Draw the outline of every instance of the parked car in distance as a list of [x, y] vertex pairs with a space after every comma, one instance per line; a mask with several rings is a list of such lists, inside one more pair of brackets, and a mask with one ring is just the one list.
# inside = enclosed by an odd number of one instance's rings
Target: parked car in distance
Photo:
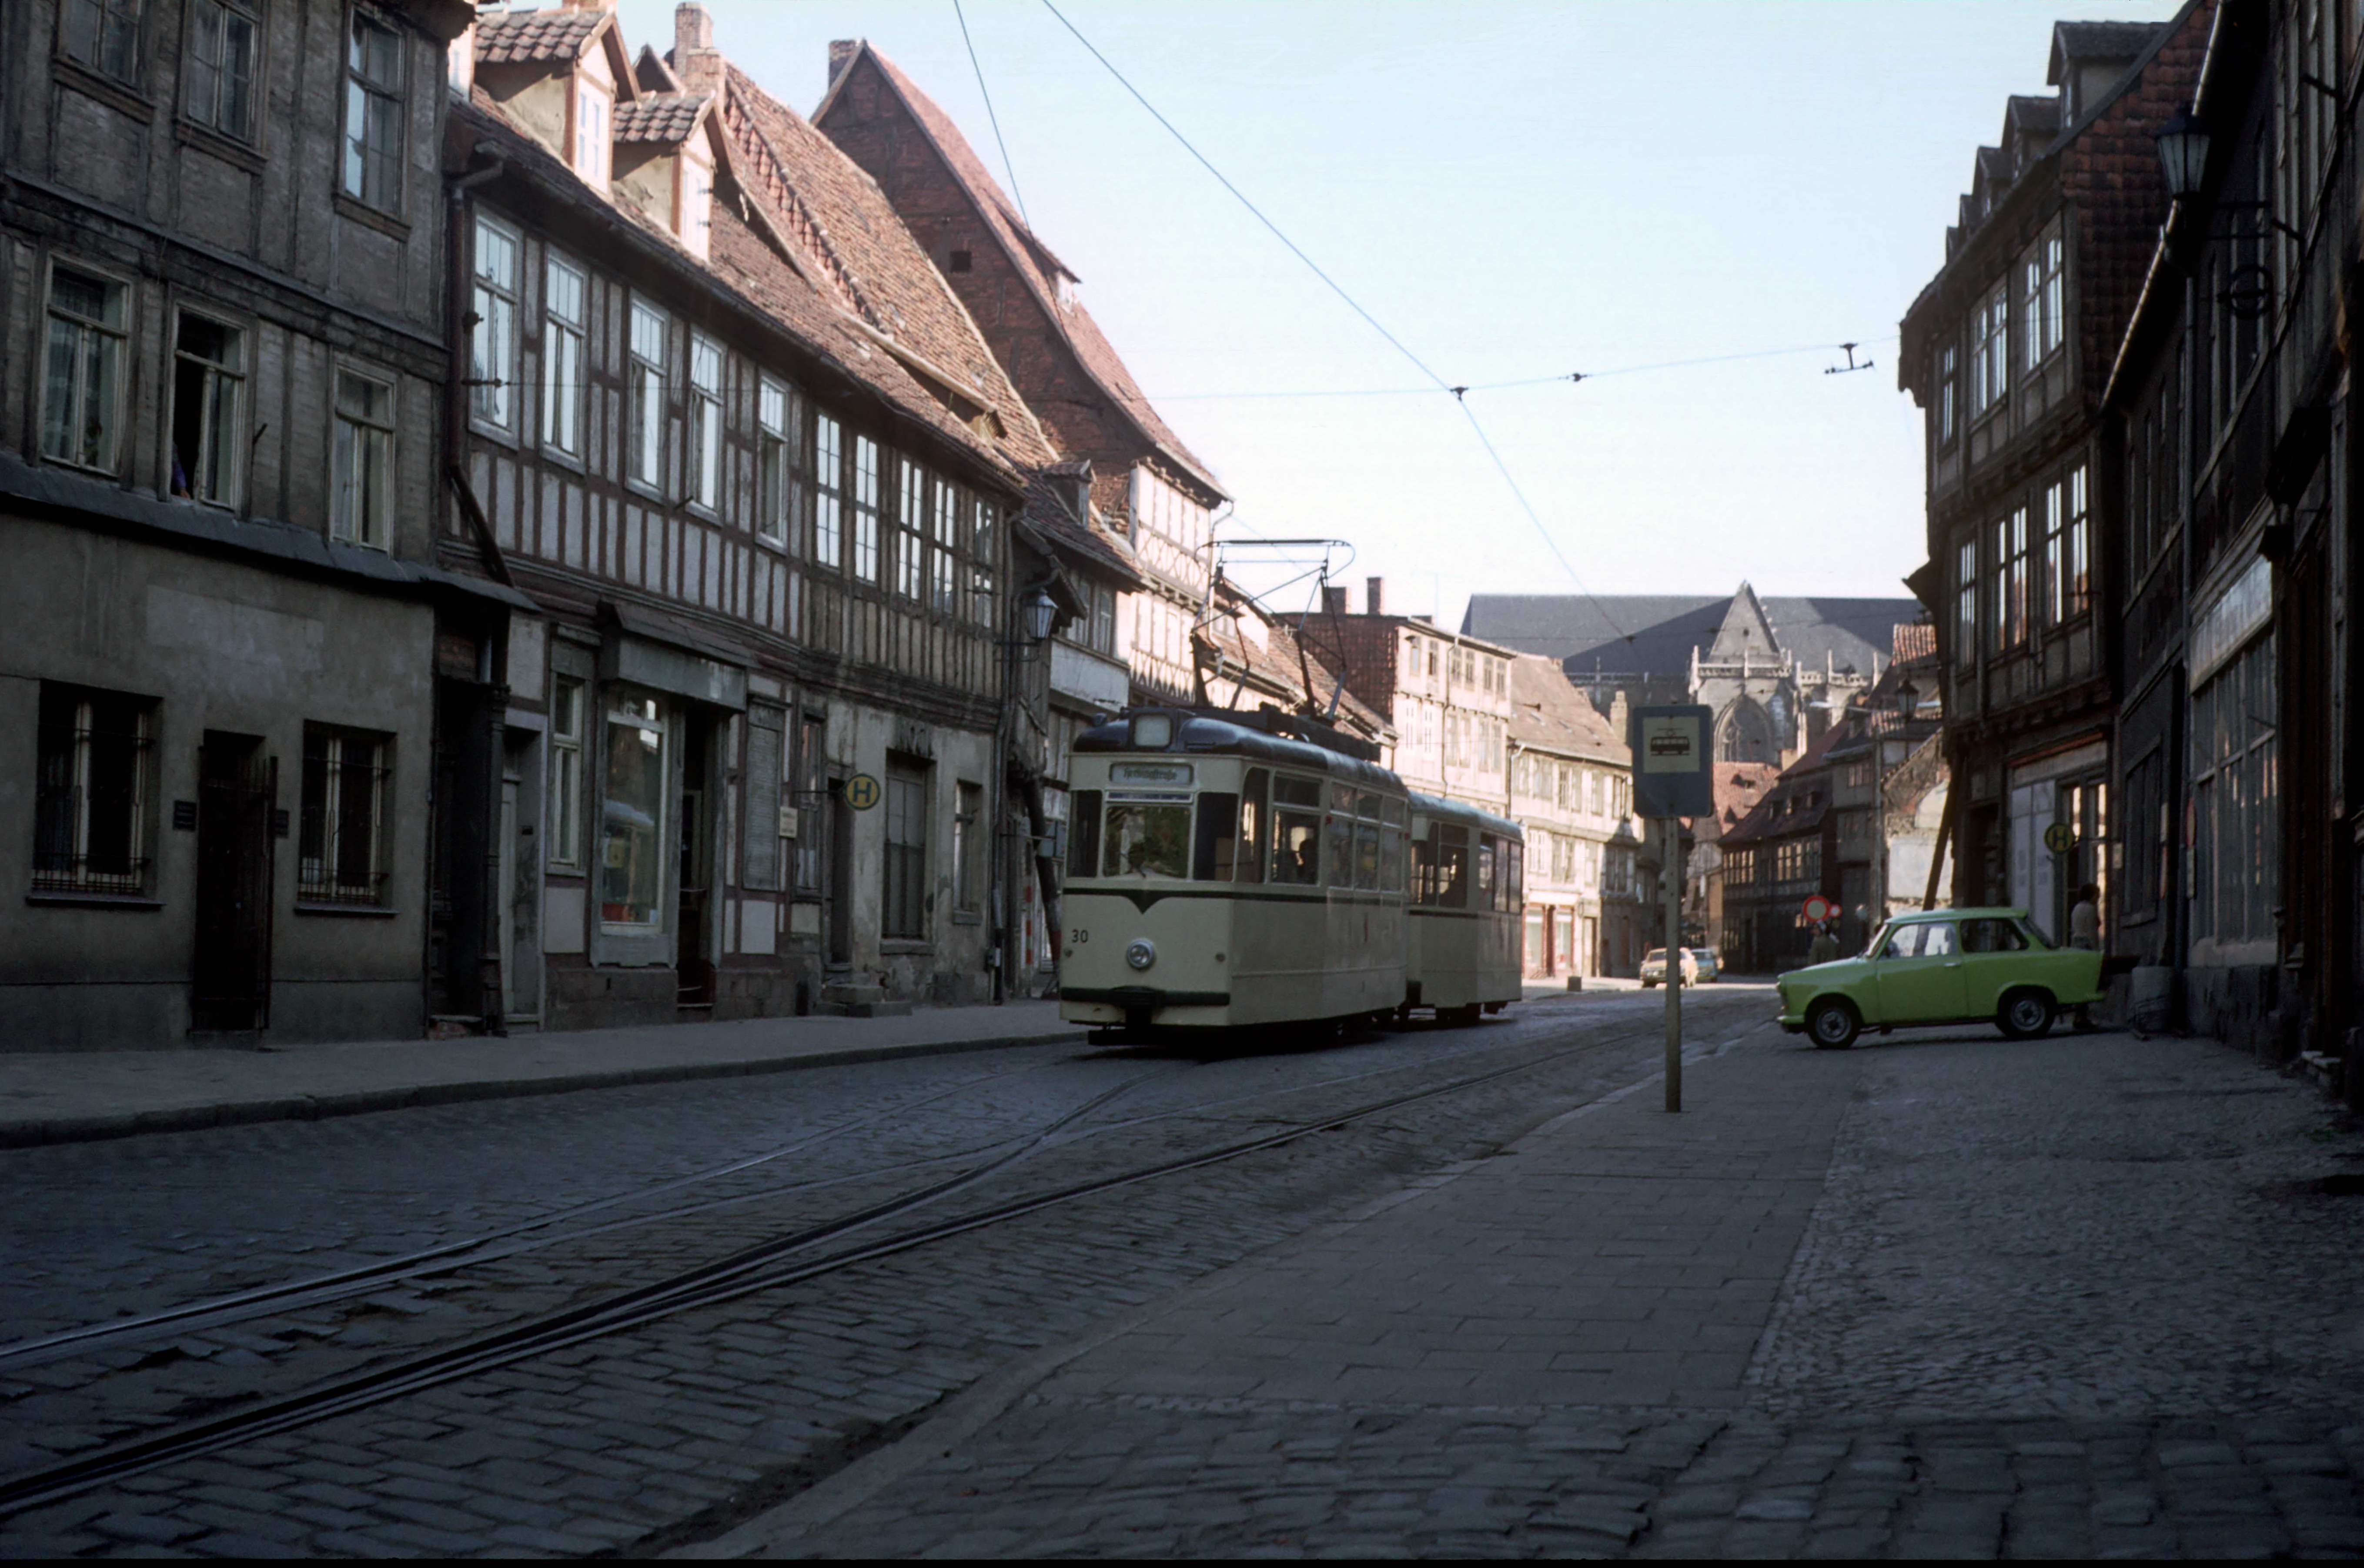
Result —
[[[1652, 949], [1647, 951], [1640, 969], [1641, 983], [1645, 989], [1654, 988], [1666, 981], [1667, 975], [1667, 954], [1665, 949]], [[1689, 950], [1677, 950], [1681, 952], [1680, 984], [1688, 986], [1699, 984], [1699, 964]]]
[[2055, 947], [2020, 908], [1984, 907], [1919, 912], [1894, 917], [1878, 932], [1864, 954], [1785, 973], [1778, 976], [1781, 1025], [1787, 1031], [1806, 1033], [1819, 1049], [1845, 1049], [1868, 1027], [1879, 1029], [1991, 1021], [2010, 1039], [2031, 1038], [2046, 1033], [2058, 1013], [2101, 1001], [2103, 956], [2096, 951]]
[[1719, 982], [1721, 975], [1720, 957], [1714, 949], [1704, 947], [1686, 950], [1696, 967], [1698, 984]]

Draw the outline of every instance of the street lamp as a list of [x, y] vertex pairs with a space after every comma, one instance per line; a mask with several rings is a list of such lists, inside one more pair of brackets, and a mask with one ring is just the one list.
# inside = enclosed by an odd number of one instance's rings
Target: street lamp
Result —
[[1057, 606], [1045, 587], [1037, 586], [1023, 601], [1022, 612], [1025, 639], [1030, 643], [1039, 644], [1050, 638], [1057, 610]]
[[2158, 131], [2157, 139], [2168, 191], [2171, 200], [2180, 201], [2198, 194], [2205, 178], [2212, 138], [2204, 123], [2187, 110], [2179, 114]]
[[1901, 682], [1894, 694], [1899, 716], [1909, 721], [1916, 715], [1919, 697], [1918, 687], [1908, 678]]

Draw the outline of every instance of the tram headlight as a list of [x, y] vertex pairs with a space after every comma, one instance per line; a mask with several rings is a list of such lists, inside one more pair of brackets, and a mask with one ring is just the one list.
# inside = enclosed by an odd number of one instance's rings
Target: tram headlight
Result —
[[1136, 971], [1146, 971], [1154, 965], [1156, 955], [1154, 944], [1146, 939], [1136, 939], [1128, 945], [1125, 951], [1125, 959], [1129, 965]]

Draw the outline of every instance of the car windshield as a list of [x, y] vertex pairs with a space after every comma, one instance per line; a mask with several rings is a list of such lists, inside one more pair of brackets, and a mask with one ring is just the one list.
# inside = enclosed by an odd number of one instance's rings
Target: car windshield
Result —
[[1649, 950], [1645, 956], [1645, 962], [1664, 962], [1666, 958], [1665, 949]]

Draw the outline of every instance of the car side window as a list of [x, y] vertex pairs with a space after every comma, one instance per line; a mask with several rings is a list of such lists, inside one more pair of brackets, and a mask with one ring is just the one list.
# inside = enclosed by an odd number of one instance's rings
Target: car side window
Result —
[[1895, 929], [1880, 955], [1883, 959], [1901, 959], [1919, 956], [1924, 927], [1916, 924], [1903, 926]]
[[1964, 951], [1973, 954], [2018, 951], [2026, 949], [2027, 943], [2012, 921], [1999, 918], [1981, 918], [1963, 922], [1961, 930]]
[[1955, 927], [1950, 923], [1934, 923], [1924, 927], [1924, 935], [1920, 956], [1928, 957], [1953, 956], [1957, 951]]

